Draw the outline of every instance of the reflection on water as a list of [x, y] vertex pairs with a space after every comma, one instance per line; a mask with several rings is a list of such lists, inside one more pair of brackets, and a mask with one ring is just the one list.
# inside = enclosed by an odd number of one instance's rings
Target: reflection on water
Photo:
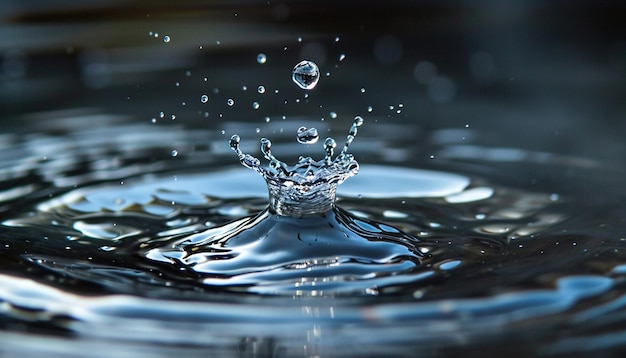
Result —
[[[441, 6], [398, 3], [378, 4], [227, 3], [170, 5], [136, 2], [111, 5], [104, 1], [87, 5], [5, 4], [0, 27], [0, 217], [0, 351], [12, 354], [67, 356], [124, 354], [278, 356], [449, 355], [477, 351], [485, 354], [568, 355], [581, 351], [599, 353], [622, 348], [626, 215], [621, 128], [625, 48], [616, 31], [597, 24], [623, 26], [616, 8], [606, 5], [594, 9], [597, 18], [590, 19], [586, 7], [531, 4]], [[338, 209], [324, 219], [324, 229], [267, 214], [267, 188], [263, 180], [237, 165], [227, 142], [234, 133], [241, 135], [241, 151], [257, 156], [259, 137], [272, 138], [272, 152], [287, 162], [296, 162], [298, 156], [318, 156], [323, 145], [315, 138], [340, 137], [357, 114], [367, 119], [350, 151], [360, 163], [359, 174], [338, 187]], [[316, 61], [320, 77], [314, 89], [304, 92], [290, 80], [294, 64], [304, 59]], [[257, 237], [273, 231], [286, 242], [241, 239], [227, 235], [257, 219], [265, 223]], [[338, 232], [329, 226], [348, 227], [344, 241], [331, 239]], [[301, 126], [300, 143], [292, 137]]]

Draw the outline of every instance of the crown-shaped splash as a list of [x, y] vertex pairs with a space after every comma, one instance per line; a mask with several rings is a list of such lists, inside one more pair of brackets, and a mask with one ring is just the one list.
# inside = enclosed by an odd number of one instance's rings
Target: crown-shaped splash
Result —
[[[348, 133], [346, 143], [339, 155], [332, 159], [336, 143], [334, 139], [328, 137], [323, 144], [326, 154], [324, 159], [316, 161], [309, 157], [300, 157], [298, 161], [294, 166], [290, 166], [278, 160], [271, 152], [271, 142], [266, 138], [261, 138], [261, 151], [269, 162], [269, 167], [262, 167], [259, 159], [248, 154], [244, 154], [239, 147], [240, 137], [234, 134], [230, 140], [230, 146], [236, 153], [242, 165], [254, 170], [264, 178], [268, 186], [270, 209], [277, 214], [285, 216], [299, 216], [324, 213], [334, 207], [337, 186], [348, 178], [357, 174], [359, 169], [359, 164], [347, 151], [357, 133], [357, 128], [363, 124], [363, 118], [357, 115]], [[301, 127], [297, 132], [298, 143], [311, 144], [318, 141], [317, 129]]]

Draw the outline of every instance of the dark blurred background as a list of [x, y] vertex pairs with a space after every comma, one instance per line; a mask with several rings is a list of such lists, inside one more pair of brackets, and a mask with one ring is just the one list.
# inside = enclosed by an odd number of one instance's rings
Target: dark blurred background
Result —
[[[331, 110], [348, 119], [357, 114], [368, 114], [368, 105], [379, 122], [412, 124], [426, 131], [442, 128], [473, 129], [485, 145], [506, 146], [607, 159], [616, 164], [624, 159], [625, 147], [621, 136], [626, 130], [626, 5], [620, 1], [387, 1], [98, 1], [5, 1], [0, 12], [0, 124], [4, 131], [20, 130], [24, 123], [54, 127], [40, 111], [90, 109], [105, 113], [128, 115], [129, 121], [147, 122], [164, 112], [166, 117], [175, 113], [177, 124], [221, 130], [228, 121], [251, 121], [263, 126], [263, 117], [299, 116], [328, 119]], [[316, 61], [322, 70], [320, 85], [312, 93], [308, 107], [299, 103], [304, 94], [290, 83], [290, 70], [302, 57]], [[262, 65], [256, 62], [257, 53], [267, 54], [268, 62]], [[262, 98], [256, 91], [258, 84], [264, 84], [268, 91]], [[261, 110], [252, 110], [250, 102], [261, 98]], [[237, 104], [229, 109], [225, 99], [234, 98]], [[211, 98], [205, 105], [199, 99], [205, 93]]]

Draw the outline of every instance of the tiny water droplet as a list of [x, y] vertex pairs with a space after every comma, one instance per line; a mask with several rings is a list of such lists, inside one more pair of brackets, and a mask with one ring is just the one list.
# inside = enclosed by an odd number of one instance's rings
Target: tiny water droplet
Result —
[[335, 112], [330, 112], [329, 114], [332, 119], [338, 118], [337, 117], [337, 113]]
[[317, 142], [319, 138], [318, 132], [316, 128], [312, 128], [300, 127], [297, 131], [297, 141], [302, 144], [313, 144]]
[[231, 98], [230, 97], [227, 101], [227, 105], [232, 107], [234, 104], [235, 103], [233, 99]]
[[368, 106], [367, 109], [367, 110], [370, 114], [373, 110], [373, 107], [372, 106]]
[[162, 112], [159, 112], [159, 116], [160, 118], [164, 118], [164, 112], [160, 111]]
[[265, 122], [268, 123], [271, 121], [270, 117], [265, 117]]
[[201, 102], [203, 103], [207, 103], [209, 99], [209, 97], [205, 94], [201, 96]]
[[178, 154], [179, 154], [177, 150], [172, 150], [171, 152], [171, 156], [174, 157], [178, 156]]
[[292, 79], [295, 84], [302, 89], [309, 90], [313, 89], [317, 84], [319, 80], [320, 74], [318, 66], [314, 62], [306, 60], [303, 60], [294, 67], [292, 73]]
[[335, 43], [339, 42], [340, 38], [338, 37], [339, 36], [335, 37], [334, 41]]
[[346, 57], [346, 55], [344, 54], [340, 54], [339, 59], [339, 61], [343, 61]]
[[258, 85], [257, 92], [260, 94], [264, 94], [265, 92], [265, 87], [262, 85], [260, 85], [259, 87]]
[[260, 108], [260, 104], [257, 102], [253, 102], [252, 106], [254, 110], [255, 109], [256, 110]]
[[166, 36], [163, 37], [163, 41], [166, 43], [169, 43], [171, 39], [170, 38], [170, 37], [166, 35]]
[[152, 118], [151, 121], [152, 123], [156, 123], [157, 122], [156, 118]]
[[302, 42], [302, 37], [298, 37], [297, 40], [298, 42]]
[[366, 91], [366, 90], [363, 86], [360, 90], [361, 93], [365, 93]]
[[263, 53], [259, 53], [257, 56], [257, 61], [259, 64], [263, 64], [266, 63], [267, 59], [266, 55]]
[[243, 85], [245, 86], [242, 86], [242, 90], [245, 91], [247, 91], [247, 86]]

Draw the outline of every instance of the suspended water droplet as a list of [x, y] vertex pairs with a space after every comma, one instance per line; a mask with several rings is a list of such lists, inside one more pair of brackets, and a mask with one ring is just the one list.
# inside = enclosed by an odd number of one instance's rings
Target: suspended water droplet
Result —
[[316, 128], [312, 128], [300, 127], [297, 131], [297, 141], [302, 144], [313, 144], [317, 142], [319, 138], [318, 132]]
[[179, 153], [178, 151], [174, 149], [175, 150], [172, 150], [170, 154], [171, 154], [172, 157], [177, 157]]
[[256, 110], [260, 108], [260, 104], [257, 102], [253, 102], [252, 106], [254, 110], [255, 109]]
[[204, 93], [201, 97], [201, 102], [203, 103], [207, 103], [209, 99], [209, 97], [205, 94]]
[[330, 112], [329, 114], [332, 119], [338, 118], [337, 117], [337, 113], [335, 112]]
[[257, 56], [257, 61], [259, 64], [263, 64], [266, 63], [267, 59], [266, 55], [263, 53], [259, 53]]
[[265, 92], [266, 91], [264, 86], [263, 85], [259, 85], [261, 86], [258, 86], [257, 91], [260, 94], [264, 94]]
[[340, 54], [339, 59], [339, 61], [343, 61], [346, 57], [346, 55], [344, 54]]
[[361, 93], [365, 93], [366, 91], [366, 90], [363, 86], [360, 90]]
[[164, 112], [160, 111], [162, 112], [159, 112], [159, 116], [160, 118], [164, 118], [165, 114], [164, 116]]
[[227, 105], [232, 107], [234, 104], [235, 103], [233, 99], [231, 98], [230, 97], [227, 101]]
[[265, 122], [268, 123], [271, 121], [270, 117], [265, 117]]
[[163, 37], [163, 41], [166, 43], [169, 43], [171, 39], [170, 38], [170, 37], [166, 35], [166, 36]]
[[297, 64], [293, 69], [292, 74], [292, 81], [302, 89], [309, 90], [315, 88], [319, 80], [320, 74], [318, 66], [312, 61], [304, 60]]
[[370, 114], [373, 110], [373, 107], [372, 106], [368, 106], [367, 109], [367, 110]]

